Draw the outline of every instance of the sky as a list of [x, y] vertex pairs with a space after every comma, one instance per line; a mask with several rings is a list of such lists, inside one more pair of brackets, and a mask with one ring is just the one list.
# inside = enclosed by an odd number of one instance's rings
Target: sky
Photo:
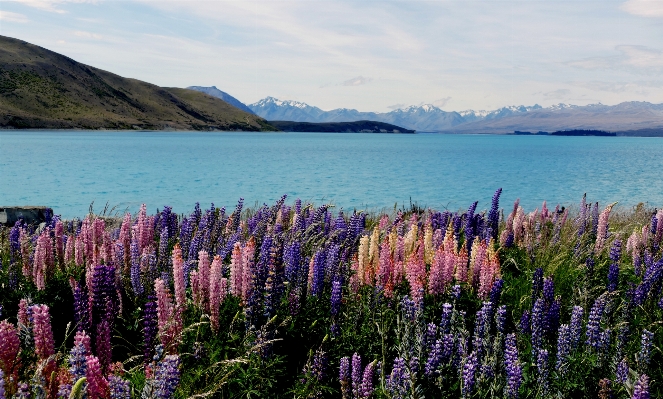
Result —
[[0, 34], [21, 39], [113, 73], [168, 87], [215, 86], [248, 104], [269, 96], [284, 100], [301, 101], [324, 109], [351, 108], [363, 111], [385, 112], [410, 105], [433, 104], [445, 110], [490, 110], [509, 105], [612, 104], [628, 101], [663, 103], [663, 0], [535, 1], [407, 1], [349, 1], [295, 0], [291, 1], [49, 0], [1, 1], [0, 6]]

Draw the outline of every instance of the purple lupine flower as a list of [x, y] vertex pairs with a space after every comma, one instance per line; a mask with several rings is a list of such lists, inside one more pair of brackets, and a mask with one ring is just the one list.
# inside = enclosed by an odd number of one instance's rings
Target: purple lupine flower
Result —
[[659, 308], [663, 309], [663, 295], [659, 300], [658, 304]]
[[612, 261], [618, 263], [621, 257], [621, 252], [622, 244], [621, 240], [617, 239], [615, 239], [611, 247], [609, 257]]
[[437, 335], [437, 327], [438, 326], [433, 323], [429, 323], [428, 322], [426, 331], [423, 342], [424, 346], [427, 346], [429, 350], [430, 349], [434, 343], [436, 339]]
[[424, 373], [427, 377], [431, 377], [435, 376], [442, 357], [442, 341], [437, 340], [429, 345], [429, 353], [427, 361], [424, 369]]
[[650, 399], [649, 386], [649, 378], [646, 374], [642, 374], [639, 378], [635, 383], [633, 392], [632, 399]]
[[463, 397], [470, 397], [473, 391], [476, 380], [476, 373], [478, 366], [478, 360], [476, 351], [473, 351], [466, 359], [462, 371], [462, 381], [461, 392]]
[[404, 358], [397, 357], [394, 361], [392, 371], [387, 379], [386, 388], [392, 399], [406, 399], [410, 384], [409, 373], [406, 366]]
[[654, 334], [648, 330], [644, 329], [641, 336], [641, 342], [640, 351], [637, 353], [636, 357], [639, 367], [642, 372], [646, 371], [650, 361], [651, 350]]
[[509, 231], [507, 237], [505, 241], [504, 247], [509, 248], [513, 246], [515, 237], [514, 238], [514, 233], [511, 231]]
[[350, 361], [349, 357], [343, 357], [340, 359], [339, 374], [339, 379], [341, 386], [341, 391], [343, 399], [349, 399], [351, 395], [351, 391], [350, 368]]
[[538, 372], [538, 376], [537, 381], [543, 397], [545, 397], [548, 391], [549, 385], [549, 374], [548, 359], [549, 361], [548, 352], [545, 348], [538, 351], [536, 364]]
[[19, 399], [29, 399], [31, 396], [30, 387], [27, 383], [23, 382], [19, 382], [18, 384], [17, 391], [14, 397], [14, 398]]
[[497, 241], [498, 228], [499, 218], [499, 199], [503, 188], [499, 188], [494, 194], [492, 198], [491, 207], [488, 213], [487, 227], [489, 228], [491, 237]]
[[455, 338], [453, 334], [444, 334], [442, 338], [442, 345], [441, 360], [447, 362], [452, 358], [454, 347], [455, 342]]
[[327, 353], [321, 349], [317, 349], [315, 353], [313, 359], [313, 363], [311, 368], [311, 372], [314, 377], [319, 381], [321, 381], [325, 378], [327, 370], [327, 366], [328, 360]]
[[552, 337], [558, 329], [559, 325], [561, 306], [559, 299], [552, 301], [549, 306], [545, 315], [544, 324], [545, 331], [547, 335]]
[[142, 295], [144, 290], [143, 286], [141, 282], [141, 278], [140, 259], [141, 255], [136, 237], [133, 237], [131, 241], [131, 268], [130, 270], [131, 284], [135, 295], [138, 296]]
[[68, 360], [70, 366], [69, 370], [74, 378], [74, 382], [83, 377], [85, 377], [87, 368], [86, 357], [88, 354], [83, 344], [78, 344], [80, 345], [76, 345], [71, 349]]
[[554, 282], [552, 278], [553, 277], [547, 277], [544, 279], [543, 286], [543, 297], [545, 301], [546, 304], [549, 305], [553, 302], [554, 298]]
[[313, 296], [318, 296], [322, 291], [324, 282], [325, 272], [325, 250], [318, 250], [314, 256], [313, 265], [313, 274], [312, 279], [311, 290], [310, 294]]
[[608, 292], [612, 292], [616, 290], [618, 285], [619, 275], [619, 264], [615, 262], [612, 262], [609, 267], [607, 288]]
[[584, 311], [582, 307], [578, 306], [574, 306], [572, 312], [569, 328], [570, 332], [570, 340], [572, 349], [577, 349], [580, 342], [582, 330], [583, 317]]
[[456, 300], [458, 300], [460, 298], [461, 292], [461, 286], [457, 284], [451, 287], [451, 296]]
[[601, 332], [600, 335], [600, 349], [606, 350], [609, 348], [611, 339], [611, 329], [607, 328]]
[[478, 200], [469, 207], [465, 215], [466, 219], [465, 227], [464, 231], [465, 237], [465, 242], [468, 253], [468, 257], [472, 256], [471, 255], [472, 244], [474, 239], [475, 234], [474, 227], [474, 213], [478, 204]]
[[534, 271], [532, 281], [532, 299], [535, 300], [538, 298], [541, 293], [543, 289], [543, 269], [539, 267]]
[[557, 352], [556, 367], [560, 372], [560, 374], [564, 374], [565, 369], [564, 365], [566, 359], [570, 353], [571, 349], [571, 336], [570, 328], [568, 324], [562, 324], [559, 328], [557, 346]]
[[618, 363], [616, 370], [616, 381], [623, 384], [627, 382], [628, 378], [629, 370], [629, 368], [626, 357]]
[[535, 359], [538, 357], [538, 352], [542, 347], [543, 343], [544, 327], [544, 300], [540, 298], [536, 300], [532, 309], [531, 323], [532, 339], [532, 354]]
[[80, 284], [77, 284], [74, 290], [74, 320], [76, 325], [77, 331], [91, 331], [91, 323], [89, 309], [89, 300], [88, 296], [87, 291], [82, 288]]
[[285, 247], [283, 255], [283, 262], [285, 266], [285, 280], [290, 283], [291, 286], [297, 286], [301, 285], [301, 281], [298, 280], [300, 276], [301, 260], [301, 247], [299, 241], [295, 241]]
[[406, 319], [410, 321], [414, 321], [416, 317], [417, 313], [417, 307], [416, 303], [407, 296], [404, 296], [401, 301], [401, 306], [403, 314]]
[[101, 366], [104, 373], [107, 372], [112, 360], [111, 331], [110, 323], [109, 320], [105, 319], [97, 324], [96, 335], [95, 350]]
[[359, 398], [361, 395], [361, 382], [362, 372], [361, 357], [355, 352], [352, 357], [352, 364], [351, 362], [352, 368], [351, 373], [352, 387], [352, 391], [354, 398]]
[[452, 305], [448, 303], [444, 303], [442, 306], [442, 312], [441, 321], [439, 327], [440, 331], [444, 334], [449, 333], [451, 325], [452, 309]]
[[505, 329], [505, 326], [507, 310], [506, 305], [501, 305], [503, 306], [498, 307], [496, 314], [495, 320], [496, 322], [496, 328], [499, 333], [504, 333]]
[[130, 390], [130, 386], [129, 381], [123, 379], [115, 375], [111, 375], [107, 377], [110, 390], [110, 399], [131, 399]]
[[331, 303], [331, 315], [336, 316], [340, 310], [342, 296], [342, 290], [341, 281], [337, 279], [332, 282]]
[[598, 202], [595, 202], [593, 207], [592, 208], [592, 235], [595, 237], [598, 231], [599, 219], [599, 217]]
[[0, 368], [0, 399], [6, 399], [5, 388], [4, 373]]
[[158, 330], [158, 318], [156, 298], [154, 295], [150, 295], [149, 300], [145, 305], [143, 324], [144, 348], [144, 362], [148, 363], [153, 355], [153, 350]]
[[529, 334], [531, 333], [530, 324], [530, 314], [529, 310], [524, 310], [519, 322], [519, 327], [518, 325], [519, 331], [523, 334]]
[[495, 307], [498, 303], [500, 299], [504, 283], [504, 280], [500, 278], [495, 281], [492, 286], [489, 298], [490, 302], [494, 304]]
[[605, 296], [599, 296], [594, 303], [590, 312], [588, 321], [586, 329], [587, 344], [597, 350], [601, 348], [600, 333], [600, 324], [603, 314], [605, 306]]
[[374, 372], [375, 366], [375, 362], [371, 362], [366, 366], [364, 370], [363, 375], [361, 386], [361, 398], [369, 398], [372, 394], [374, 389], [373, 382]]
[[156, 397], [159, 399], [169, 399], [173, 397], [180, 380], [180, 372], [179, 368], [180, 360], [178, 355], [166, 355], [163, 359], [157, 362], [154, 374], [154, 378], [156, 389]]

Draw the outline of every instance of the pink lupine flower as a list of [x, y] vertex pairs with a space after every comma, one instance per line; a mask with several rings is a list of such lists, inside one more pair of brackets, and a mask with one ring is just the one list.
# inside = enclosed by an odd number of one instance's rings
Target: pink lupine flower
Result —
[[607, 238], [608, 230], [608, 221], [610, 213], [612, 209], [616, 203], [612, 203], [614, 204], [609, 205], [603, 210], [599, 216], [597, 235], [595, 245], [595, 252], [598, 253], [602, 250], [604, 245]]
[[212, 263], [209, 282], [209, 297], [210, 317], [213, 331], [218, 331], [219, 325], [219, 317], [220, 305], [226, 297], [228, 282], [226, 278], [222, 276], [222, 261], [219, 255], [216, 255]]
[[426, 277], [426, 267], [424, 257], [424, 243], [422, 238], [419, 242], [417, 248], [408, 258], [406, 268], [406, 277], [410, 286], [411, 296], [414, 301], [418, 303], [423, 299], [422, 294], [425, 289]]
[[24, 276], [28, 278], [32, 278], [32, 264], [30, 261], [30, 257], [32, 250], [31, 248], [32, 244], [31, 238], [25, 230], [26, 229], [21, 228], [20, 230], [19, 237], [22, 262], [22, 272]]
[[88, 355], [86, 358], [86, 368], [87, 390], [87, 395], [89, 399], [110, 399], [110, 390], [108, 382], [103, 375], [101, 365], [98, 358], [92, 355]]
[[54, 343], [50, 317], [49, 308], [47, 305], [33, 305], [31, 308], [33, 320], [33, 331], [35, 348], [35, 352], [40, 359], [43, 360], [54, 354]]
[[130, 255], [131, 239], [131, 215], [128, 213], [126, 213], [121, 226], [118, 242], [122, 245], [123, 251], [122, 264], [121, 268], [123, 269], [125, 273], [129, 273], [131, 253]]
[[240, 242], [235, 242], [231, 256], [230, 273], [230, 290], [234, 296], [241, 297], [243, 290], [242, 291], [243, 277], [243, 263], [242, 248]]
[[400, 284], [403, 280], [405, 276], [405, 245], [404, 238], [399, 235], [396, 239], [396, 243], [394, 253], [394, 263], [392, 277], [392, 281], [394, 286]]
[[61, 270], [64, 270], [64, 227], [63, 223], [59, 220], [57, 220], [55, 226], [54, 234], [55, 236], [55, 253], [57, 260], [59, 266]]
[[82, 345], [84, 347], [88, 354], [92, 353], [91, 346], [91, 339], [89, 335], [84, 331], [77, 331], [74, 338], [74, 346]]
[[173, 280], [175, 295], [175, 302], [179, 312], [186, 306], [186, 296], [185, 291], [186, 287], [184, 269], [184, 262], [182, 255], [181, 247], [177, 243], [173, 249], [172, 257], [173, 267]]
[[518, 206], [518, 207], [513, 219], [513, 227], [514, 241], [519, 242], [523, 241], [524, 235], [524, 231], [525, 215], [522, 207]]
[[379, 228], [380, 230], [384, 230], [389, 224], [390, 223], [389, 216], [385, 214], [381, 216], [379, 223]]
[[438, 295], [442, 293], [444, 289], [445, 284], [444, 277], [443, 278], [446, 260], [446, 256], [443, 245], [442, 247], [438, 248], [432, 261], [430, 270], [428, 286], [429, 293], [433, 295]]
[[386, 236], [381, 245], [378, 268], [377, 279], [376, 284], [383, 289], [384, 295], [387, 297], [391, 297], [393, 292], [393, 283], [391, 280], [393, 264], [393, 260], [391, 252], [391, 247], [388, 236], [387, 238]]
[[66, 263], [70, 263], [74, 260], [75, 246], [75, 236], [69, 234], [66, 244], [64, 255], [64, 262]]
[[242, 262], [243, 266], [242, 283], [242, 303], [246, 303], [253, 288], [253, 280], [255, 249], [256, 247], [255, 240], [252, 236], [244, 247], [242, 251]]
[[545, 201], [544, 199], [542, 206], [541, 213], [540, 217], [542, 223], [548, 220], [550, 216], [549, 209], [548, 211], [546, 199]]
[[197, 270], [190, 271], [190, 282], [192, 294], [192, 299], [195, 306], [202, 310], [201, 305], [202, 299], [200, 295], [201, 293], [201, 289], [200, 287], [201, 283], [199, 274]]
[[0, 321], [0, 369], [4, 372], [6, 380], [9, 381], [9, 378], [13, 376], [16, 381], [20, 360], [19, 356], [20, 346], [20, 341], [17, 328], [6, 320]]
[[198, 293], [199, 301], [199, 305], [202, 310], [206, 312], [209, 311], [208, 299], [209, 295], [210, 287], [210, 263], [209, 254], [205, 251], [199, 251], [198, 271], [200, 284], [199, 285], [199, 295]]
[[469, 283], [468, 268], [468, 255], [467, 251], [464, 246], [460, 251], [455, 257], [455, 278], [458, 283], [463, 282]]
[[82, 235], [80, 233], [77, 237], [76, 235], [75, 244], [75, 261], [76, 265], [80, 266], [84, 265], [85, 247], [84, 239]]
[[159, 335], [162, 344], [173, 351], [182, 329], [182, 324], [181, 313], [176, 310], [172, 302], [171, 295], [163, 280], [161, 279], [155, 279], [155, 293], [157, 297], [157, 312]]
[[359, 275], [359, 266], [358, 255], [354, 254], [350, 262], [350, 269], [352, 273], [350, 276], [349, 287], [350, 291], [356, 294], [361, 286]]
[[485, 263], [487, 262], [486, 255], [487, 247], [484, 240], [476, 240], [472, 247], [470, 265], [470, 269], [469, 267], [470, 274], [468, 277], [468, 281], [475, 289], [479, 287], [481, 270], [485, 267]]
[[19, 305], [18, 314], [17, 316], [19, 324], [23, 326], [28, 327], [30, 326], [30, 323], [28, 313], [29, 302], [28, 300], [24, 298], [19, 301]]

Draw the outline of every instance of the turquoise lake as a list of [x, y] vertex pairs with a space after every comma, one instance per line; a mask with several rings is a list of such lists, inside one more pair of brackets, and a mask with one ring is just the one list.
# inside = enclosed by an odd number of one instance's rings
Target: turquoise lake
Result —
[[618, 201], [624, 208], [646, 201], [651, 207], [663, 205], [663, 138], [595, 137], [558, 137], [424, 134], [408, 135], [377, 134], [161, 132], [33, 131], [5, 131], [0, 134], [0, 205], [47, 205], [66, 218], [85, 216], [92, 202], [99, 213], [107, 203], [118, 211], [136, 212], [141, 203], [146, 203], [150, 214], [168, 204], [178, 213], [190, 212], [198, 201], [204, 208], [211, 204], [233, 208], [241, 196], [248, 206], [273, 202], [286, 193], [291, 203], [296, 197], [316, 204], [333, 203], [337, 209], [378, 211], [410, 206], [410, 201], [424, 207], [455, 210], [468, 207], [473, 201], [479, 201], [479, 209], [487, 209], [495, 189], [503, 187], [501, 208], [509, 209], [518, 197], [526, 211], [532, 211], [546, 199], [551, 209], [557, 204], [576, 206], [585, 192], [589, 201], [598, 201], [602, 204]]

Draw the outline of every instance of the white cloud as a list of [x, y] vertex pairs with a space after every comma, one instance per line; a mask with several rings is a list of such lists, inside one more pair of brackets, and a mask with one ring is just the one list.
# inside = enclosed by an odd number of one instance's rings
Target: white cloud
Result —
[[452, 97], [445, 97], [445, 98], [434, 100], [431, 104], [439, 108], [441, 108], [443, 107], [450, 101]]
[[621, 54], [616, 55], [597, 57], [592, 57], [579, 60], [570, 61], [565, 64], [577, 68], [591, 70], [611, 69], [641, 73], [658, 73], [663, 70], [663, 51], [644, 46], [636, 45], [619, 45], [614, 48]]
[[372, 78], [368, 77], [358, 76], [357, 77], [347, 80], [341, 83], [340, 85], [345, 86], [358, 86], [366, 84], [372, 81]]
[[10, 22], [25, 23], [29, 21], [29, 20], [25, 15], [17, 13], [6, 11], [4, 11], [0, 10], [0, 21]]
[[404, 103], [400, 103], [398, 104], [394, 104], [386, 107], [387, 109], [394, 110], [402, 109], [407, 107], [408, 105]]
[[31, 7], [39, 9], [50, 12], [60, 13], [62, 14], [67, 12], [57, 6], [67, 3], [96, 3], [96, 0], [12, 0], [25, 5]]
[[85, 31], [74, 31], [73, 34], [75, 36], [84, 38], [100, 40], [104, 37], [98, 34]]
[[629, 0], [622, 4], [621, 9], [631, 14], [640, 16], [649, 17], [663, 17], [663, 0]]

